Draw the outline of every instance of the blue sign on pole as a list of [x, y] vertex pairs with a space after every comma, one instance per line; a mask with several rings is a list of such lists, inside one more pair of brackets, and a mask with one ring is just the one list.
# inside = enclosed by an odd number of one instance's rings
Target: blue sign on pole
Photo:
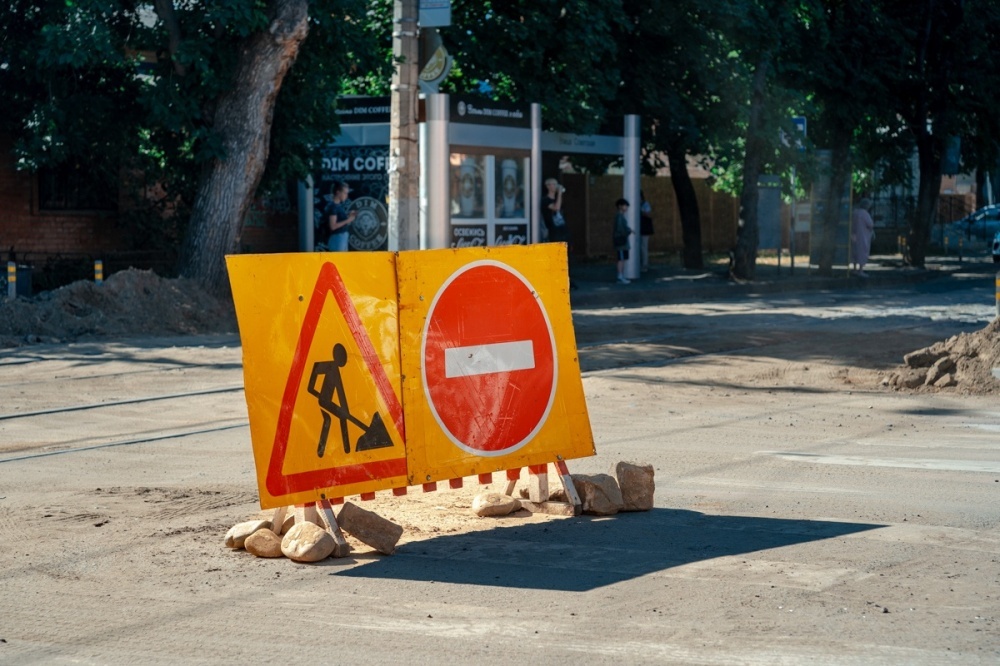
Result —
[[419, 23], [421, 28], [438, 27], [446, 27], [451, 25], [451, 0], [420, 0], [419, 5]]

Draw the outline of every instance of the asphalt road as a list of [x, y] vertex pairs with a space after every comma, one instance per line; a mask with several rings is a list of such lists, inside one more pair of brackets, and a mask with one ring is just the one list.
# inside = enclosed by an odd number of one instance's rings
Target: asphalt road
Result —
[[571, 462], [575, 472], [603, 472], [618, 459], [649, 462], [656, 468], [657, 494], [653, 511], [605, 518], [513, 519], [436, 533], [432, 510], [456, 510], [444, 492], [429, 509], [427, 530], [389, 557], [365, 555], [308, 566], [253, 558], [220, 548], [225, 529], [255, 511], [255, 485], [242, 400], [239, 341], [224, 338], [152, 340], [24, 348], [0, 354], [0, 663], [212, 663], [250, 660], [391, 663], [521, 663], [880, 664], [997, 663], [1000, 658], [1000, 415], [994, 397], [950, 393], [911, 395], [879, 389], [876, 376], [914, 348], [985, 325], [994, 315], [993, 281], [974, 276], [886, 289], [791, 292], [686, 304], [577, 310], [574, 317], [597, 457]]

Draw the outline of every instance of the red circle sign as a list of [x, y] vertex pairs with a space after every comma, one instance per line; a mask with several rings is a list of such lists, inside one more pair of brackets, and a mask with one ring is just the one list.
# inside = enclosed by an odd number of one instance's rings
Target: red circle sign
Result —
[[422, 340], [422, 368], [424, 389], [432, 413], [443, 431], [455, 445], [478, 456], [497, 456], [509, 454], [527, 444], [543, 425], [553, 404], [556, 388], [557, 366], [554, 335], [547, 315], [534, 289], [521, 274], [509, 266], [489, 259], [465, 265], [445, 281], [430, 305]]

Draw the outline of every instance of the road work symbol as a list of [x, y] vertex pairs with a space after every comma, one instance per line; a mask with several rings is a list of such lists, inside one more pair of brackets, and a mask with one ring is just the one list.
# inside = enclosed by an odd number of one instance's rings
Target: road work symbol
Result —
[[[351, 444], [348, 423], [352, 423], [362, 430], [354, 449], [357, 452], [394, 446], [379, 413], [374, 414], [370, 424], [365, 424], [350, 413], [340, 370], [346, 365], [349, 356], [343, 344], [337, 343], [333, 349], [333, 360], [314, 363], [307, 391], [318, 399], [323, 422], [317, 449], [317, 457], [324, 457], [331, 424], [334, 416], [339, 420], [342, 444], [345, 454], [351, 454]], [[321, 378], [321, 383], [317, 389], [317, 383]]]
[[[227, 258], [244, 344], [245, 375], [253, 445], [262, 509], [401, 487], [407, 480], [400, 374], [395, 256], [391, 253], [340, 253], [335, 264], [317, 255], [245, 255]], [[350, 277], [346, 284], [341, 269]]]

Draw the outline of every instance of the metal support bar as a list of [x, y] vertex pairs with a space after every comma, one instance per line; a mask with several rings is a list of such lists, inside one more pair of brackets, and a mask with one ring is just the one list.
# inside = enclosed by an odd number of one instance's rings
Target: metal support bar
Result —
[[625, 277], [629, 279], [639, 279], [641, 267], [639, 222], [640, 216], [640, 115], [626, 115], [624, 124], [623, 153], [624, 168], [623, 189], [623, 196], [630, 204], [627, 216], [629, 226], [634, 232], [629, 239], [630, 249], [629, 258], [625, 265]]

